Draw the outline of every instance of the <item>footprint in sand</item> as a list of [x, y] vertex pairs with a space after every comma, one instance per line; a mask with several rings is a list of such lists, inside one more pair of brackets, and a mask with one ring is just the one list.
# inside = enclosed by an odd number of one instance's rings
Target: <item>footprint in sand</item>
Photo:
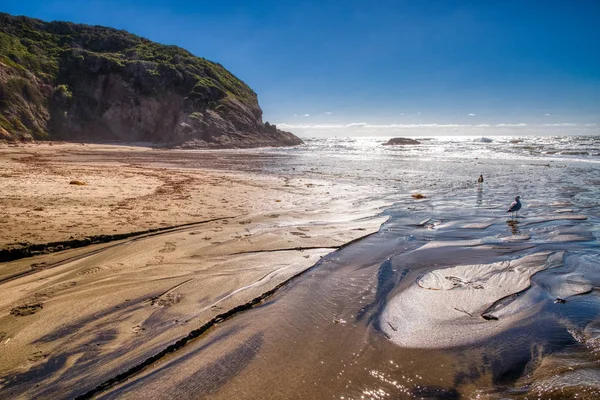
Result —
[[47, 358], [47, 355], [45, 354], [41, 351], [36, 351], [28, 357], [28, 360], [32, 362], [34, 362]]
[[312, 237], [307, 235], [303, 232], [289, 232], [293, 235], [298, 236], [301, 238], [310, 238]]
[[181, 296], [179, 293], [169, 293], [153, 300], [152, 301], [151, 305], [157, 307], [169, 307], [180, 302]]
[[114, 264], [108, 264], [103, 266], [102, 269], [109, 269], [113, 270], [114, 268], [114, 272], [116, 272], [120, 271], [119, 268], [120, 267], [122, 267], [126, 264], [122, 263], [116, 263]]
[[78, 282], [71, 281], [69, 282], [65, 282], [58, 285], [59, 287], [64, 289], [75, 286], [77, 283]]
[[40, 270], [44, 269], [48, 267], [48, 264], [45, 262], [41, 262], [39, 263], [34, 263], [30, 265], [31, 270]]
[[160, 250], [158, 251], [161, 253], [167, 253], [174, 252], [176, 249], [176, 247], [174, 243], [172, 242], [165, 242], [165, 243], [164, 247]]
[[33, 298], [34, 298], [36, 302], [39, 302], [47, 300], [51, 297], [50, 296], [54, 294], [54, 292], [50, 291], [46, 292], [37, 292], [33, 294]]
[[11, 309], [10, 314], [17, 317], [25, 316], [34, 314], [39, 311], [43, 308], [43, 304], [41, 302], [37, 302], [37, 303], [26, 304], [24, 305], [15, 307]]
[[136, 334], [142, 332], [140, 331], [145, 331], [145, 328], [144, 328], [139, 325], [137, 325], [132, 328], [132, 330], [135, 334], [136, 332]]
[[100, 267], [96, 266], [94, 267], [88, 268], [78, 272], [77, 275], [87, 275], [97, 273], [101, 271], [103, 269]]

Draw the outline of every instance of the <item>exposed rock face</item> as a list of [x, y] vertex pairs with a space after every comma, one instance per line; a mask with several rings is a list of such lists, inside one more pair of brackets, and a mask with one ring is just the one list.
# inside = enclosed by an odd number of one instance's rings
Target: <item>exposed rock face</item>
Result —
[[11, 140], [47, 139], [105, 141], [147, 141], [187, 147], [243, 147], [296, 145], [303, 142], [291, 133], [280, 131], [274, 125], [264, 124], [256, 94], [245, 84], [220, 65], [198, 57], [178, 47], [161, 45], [123, 31], [102, 27], [59, 22], [48, 22], [0, 13], [0, 139]]
[[420, 142], [414, 139], [398, 137], [399, 138], [393, 138], [391, 139], [387, 142], [382, 145], [411, 145], [420, 144]]

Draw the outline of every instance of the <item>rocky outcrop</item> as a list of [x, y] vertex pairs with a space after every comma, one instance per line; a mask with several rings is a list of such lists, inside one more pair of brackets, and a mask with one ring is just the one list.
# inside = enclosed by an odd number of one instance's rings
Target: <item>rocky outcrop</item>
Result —
[[34, 19], [0, 14], [0, 140], [40, 140], [153, 142], [182, 147], [242, 147], [298, 145], [302, 140], [263, 121], [256, 94], [244, 83], [219, 64], [197, 57], [179, 47], [162, 45], [126, 32], [104, 27], [82, 25], [63, 22], [45, 22]]
[[411, 145], [420, 144], [420, 142], [414, 139], [398, 137], [399, 138], [393, 138], [391, 139], [387, 142], [382, 145]]

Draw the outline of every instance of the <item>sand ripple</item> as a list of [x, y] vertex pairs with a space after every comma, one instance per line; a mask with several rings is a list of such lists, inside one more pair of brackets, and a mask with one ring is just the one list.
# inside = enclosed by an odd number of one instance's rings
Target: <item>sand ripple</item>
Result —
[[460, 346], [480, 341], [497, 333], [516, 323], [528, 315], [528, 308], [519, 306], [519, 298], [514, 295], [528, 288], [531, 276], [540, 271], [562, 265], [563, 253], [540, 252], [514, 260], [480, 265], [463, 265], [430, 271], [419, 278], [413, 284], [390, 300], [381, 317], [382, 321], [381, 326], [386, 335], [395, 343], [401, 346], [417, 348], [439, 348]]

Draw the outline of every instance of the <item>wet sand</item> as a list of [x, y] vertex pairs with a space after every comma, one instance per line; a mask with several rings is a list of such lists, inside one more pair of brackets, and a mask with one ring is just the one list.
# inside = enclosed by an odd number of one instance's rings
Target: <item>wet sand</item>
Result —
[[[389, 201], [368, 199], [371, 194], [348, 185], [324, 181], [210, 170], [191, 163], [191, 169], [178, 160], [182, 154], [189, 158], [203, 158], [203, 152], [186, 153], [125, 146], [44, 144], [0, 148], [0, 168], [2, 175], [0, 250], [19, 249], [7, 255], [18, 259], [0, 264], [0, 392], [10, 398], [70, 398], [84, 393], [119, 374], [141, 364], [177, 343], [253, 304], [316, 263], [322, 257], [352, 241], [377, 231], [387, 217], [377, 216]], [[130, 232], [154, 231], [112, 241]], [[91, 238], [102, 236], [106, 243], [89, 244]], [[74, 179], [86, 185], [69, 184]], [[81, 247], [69, 249], [76, 241]]]
[[[389, 210], [390, 220], [376, 234], [321, 260], [317, 266], [257, 308], [237, 316], [135, 376], [99, 394], [100, 399], [193, 398], [228, 399], [285, 399], [330, 398], [359, 399], [413, 398], [442, 399], [483, 398], [596, 399], [600, 394], [599, 377], [598, 285], [600, 281], [596, 259], [600, 251], [597, 241], [584, 234], [597, 225], [581, 218], [555, 220], [547, 208], [528, 210], [528, 216], [514, 224], [500, 213], [504, 212], [493, 190], [484, 190], [483, 206], [472, 213], [456, 207], [457, 198], [475, 205], [479, 194], [474, 189], [463, 196], [440, 195], [422, 202], [400, 201]], [[552, 240], [562, 231], [578, 231], [579, 242]], [[598, 221], [596, 212], [588, 215]]]

